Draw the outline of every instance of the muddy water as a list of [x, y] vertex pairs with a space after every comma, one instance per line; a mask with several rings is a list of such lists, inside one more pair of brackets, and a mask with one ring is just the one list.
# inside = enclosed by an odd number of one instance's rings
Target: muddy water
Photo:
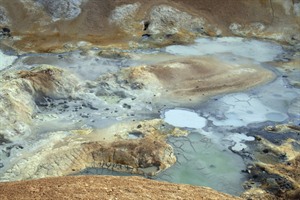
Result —
[[[192, 120], [176, 108], [172, 110], [166, 110], [162, 116], [165, 121], [175, 126], [193, 129], [194, 132], [186, 138], [172, 138], [170, 141], [176, 149], [179, 161], [175, 166], [159, 175], [158, 178], [163, 180], [196, 184], [208, 186], [227, 193], [237, 194], [243, 190], [241, 185], [245, 177], [241, 172], [244, 167], [242, 159], [234, 155], [229, 149], [235, 152], [244, 151], [248, 149], [246, 142], [256, 140], [251, 136], [247, 136], [247, 133], [251, 132], [251, 126], [256, 125], [263, 128], [264, 124], [291, 123], [299, 126], [299, 115], [290, 113], [290, 108], [295, 100], [299, 97], [300, 93], [299, 88], [292, 87], [286, 79], [288, 75], [282, 74], [266, 62], [277, 60], [279, 55], [283, 53], [283, 49], [278, 45], [262, 41], [246, 40], [239, 38], [219, 38], [217, 39], [200, 39], [196, 40], [196, 44], [189, 46], [170, 46], [166, 48], [167, 52], [177, 55], [189, 56], [193, 55], [215, 55], [222, 59], [229, 60], [233, 62], [245, 62], [249, 59], [273, 71], [277, 74], [277, 78], [272, 82], [262, 86], [242, 92], [218, 96], [211, 98], [211, 100], [199, 105], [199, 106], [189, 113], [194, 116]], [[235, 132], [237, 127], [243, 127], [244, 132]], [[300, 80], [299, 74], [297, 79]]]
[[[284, 49], [280, 45], [263, 41], [240, 39], [242, 38], [197, 39], [195, 45], [185, 46], [172, 46], [162, 49], [131, 51], [121, 51], [128, 56], [118, 56], [114, 58], [105, 58], [98, 55], [99, 49], [93, 49], [85, 52], [79, 51], [60, 54], [25, 54], [18, 57], [0, 54], [1, 61], [0, 70], [11, 70], [30, 69], [41, 64], [50, 64], [69, 70], [80, 78], [83, 86], [86, 81], [91, 81], [104, 74], [118, 71], [125, 67], [157, 63], [187, 56], [199, 56], [212, 55], [235, 64], [254, 62], [273, 71], [278, 76], [275, 80], [265, 85], [242, 92], [217, 96], [212, 98], [206, 102], [200, 103], [192, 108], [174, 107], [167, 105], [162, 109], [150, 104], [144, 105], [125, 104], [121, 94], [118, 100], [108, 102], [98, 98], [93, 91], [75, 100], [46, 100], [39, 103], [39, 113], [35, 116], [32, 128], [35, 135], [31, 137], [26, 141], [17, 141], [18, 146], [11, 148], [10, 157], [0, 154], [0, 174], [9, 168], [11, 160], [17, 159], [20, 154], [25, 155], [38, 146], [42, 146], [49, 138], [45, 132], [64, 131], [76, 129], [88, 129], [103, 128], [122, 121], [150, 119], [160, 117], [173, 126], [189, 130], [191, 134], [186, 137], [171, 137], [168, 141], [174, 148], [178, 162], [174, 166], [158, 175], [155, 179], [181, 183], [208, 186], [220, 191], [236, 195], [243, 191], [242, 184], [246, 177], [241, 171], [245, 169], [245, 163], [242, 157], [234, 153], [248, 148], [246, 142], [255, 140], [252, 136], [247, 136], [248, 131], [256, 124], [293, 123], [297, 125], [300, 121], [296, 110], [295, 102], [300, 95], [300, 90], [290, 85], [286, 74], [275, 69], [269, 62], [278, 60], [280, 54], [284, 53]], [[88, 174], [106, 174], [102, 170], [90, 169]], [[300, 72], [293, 73], [293, 79], [300, 80]], [[245, 132], [236, 132], [235, 129], [244, 127]], [[7, 150], [10, 144], [0, 146], [2, 150]], [[63, 140], [63, 136], [56, 136], [57, 140]]]

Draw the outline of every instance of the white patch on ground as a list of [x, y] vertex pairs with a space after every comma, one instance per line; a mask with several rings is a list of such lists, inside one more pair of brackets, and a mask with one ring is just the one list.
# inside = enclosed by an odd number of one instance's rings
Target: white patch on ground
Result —
[[300, 15], [300, 1], [299, 3], [295, 3], [294, 6], [294, 14], [299, 17]]
[[226, 53], [230, 53], [239, 56], [252, 59], [258, 62], [264, 62], [273, 61], [276, 56], [283, 52], [283, 50], [281, 46], [271, 43], [262, 41], [254, 40], [247, 40], [242, 38], [236, 37], [226, 37], [222, 38], [210, 39], [205, 38], [201, 38], [197, 39], [195, 44], [189, 46], [179, 45], [175, 45], [166, 47], [166, 51], [172, 54], [188, 56], [201, 56], [206, 55]]
[[232, 150], [236, 151], [240, 151], [247, 148], [247, 145], [242, 142], [249, 141], [254, 141], [255, 139], [254, 137], [245, 135], [246, 134], [241, 134], [235, 133], [237, 134], [231, 134], [228, 136], [224, 138], [224, 140], [228, 140], [232, 142], [233, 143]]
[[176, 109], [172, 109], [174, 110], [169, 110], [164, 113], [164, 121], [174, 126], [179, 127], [183, 127], [200, 129], [206, 126], [206, 119], [198, 115], [197, 113], [186, 110]]
[[15, 61], [17, 57], [16, 56], [12, 56], [6, 55], [0, 51], [0, 70], [2, 70], [9, 66]]
[[219, 119], [213, 117], [209, 117], [210, 120], [212, 120], [214, 125], [219, 126], [231, 126], [236, 127], [247, 126], [248, 124], [268, 121], [279, 122], [284, 122], [288, 117], [286, 113], [282, 113], [267, 106], [263, 104], [260, 100], [256, 98], [252, 98], [247, 94], [240, 93], [238, 94], [228, 95], [218, 100], [224, 103], [221, 113], [223, 114], [223, 118]]
[[119, 24], [123, 22], [125, 20], [129, 18], [134, 17], [135, 14], [138, 10], [141, 5], [140, 3], [135, 3], [133, 4], [127, 4], [120, 6], [116, 7], [112, 12], [110, 18], [111, 22], [113, 22]]
[[8, 25], [10, 21], [8, 17], [7, 16], [7, 12], [5, 8], [1, 6], [0, 7], [0, 25]]
[[80, 7], [84, 0], [39, 0], [36, 2], [38, 2], [43, 5], [45, 9], [52, 17], [53, 21], [62, 20], [60, 19], [69, 20], [76, 18], [81, 12], [81, 8]]

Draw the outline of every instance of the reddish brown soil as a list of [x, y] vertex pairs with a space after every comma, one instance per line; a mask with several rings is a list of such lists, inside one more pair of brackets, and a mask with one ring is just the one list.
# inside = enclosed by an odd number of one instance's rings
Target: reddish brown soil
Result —
[[162, 199], [170, 199], [211, 200], [238, 200], [240, 198], [220, 193], [208, 188], [185, 185], [181, 185], [155, 181], [137, 177], [131, 177], [97, 176], [83, 176], [71, 177], [67, 177], [53, 178], [18, 182], [4, 183], [0, 183], [0, 200], [13, 199], [74, 199], [113, 199], [132, 200], [151, 199], [155, 200]]

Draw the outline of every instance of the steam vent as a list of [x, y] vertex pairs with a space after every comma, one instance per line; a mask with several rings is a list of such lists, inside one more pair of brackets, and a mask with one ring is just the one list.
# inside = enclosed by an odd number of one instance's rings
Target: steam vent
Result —
[[138, 200], [145, 199], [162, 200], [166, 199], [213, 200], [300, 200], [300, 0], [104, 0], [0, 0], [0, 199], [107, 199]]

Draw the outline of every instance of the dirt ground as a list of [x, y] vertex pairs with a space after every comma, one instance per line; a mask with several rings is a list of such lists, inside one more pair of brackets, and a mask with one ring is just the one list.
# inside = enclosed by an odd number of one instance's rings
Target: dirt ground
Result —
[[226, 200], [238, 200], [240, 198], [220, 193], [208, 188], [185, 185], [174, 184], [150, 180], [139, 177], [131, 177], [91, 176], [81, 176], [73, 177], [70, 176], [64, 177], [25, 181], [8, 183], [0, 183], [0, 199], [4, 200], [9, 199], [90, 199], [121, 199], [125, 200], [146, 199], [182, 199], [199, 200], [204, 199], [215, 200], [219, 199]]

